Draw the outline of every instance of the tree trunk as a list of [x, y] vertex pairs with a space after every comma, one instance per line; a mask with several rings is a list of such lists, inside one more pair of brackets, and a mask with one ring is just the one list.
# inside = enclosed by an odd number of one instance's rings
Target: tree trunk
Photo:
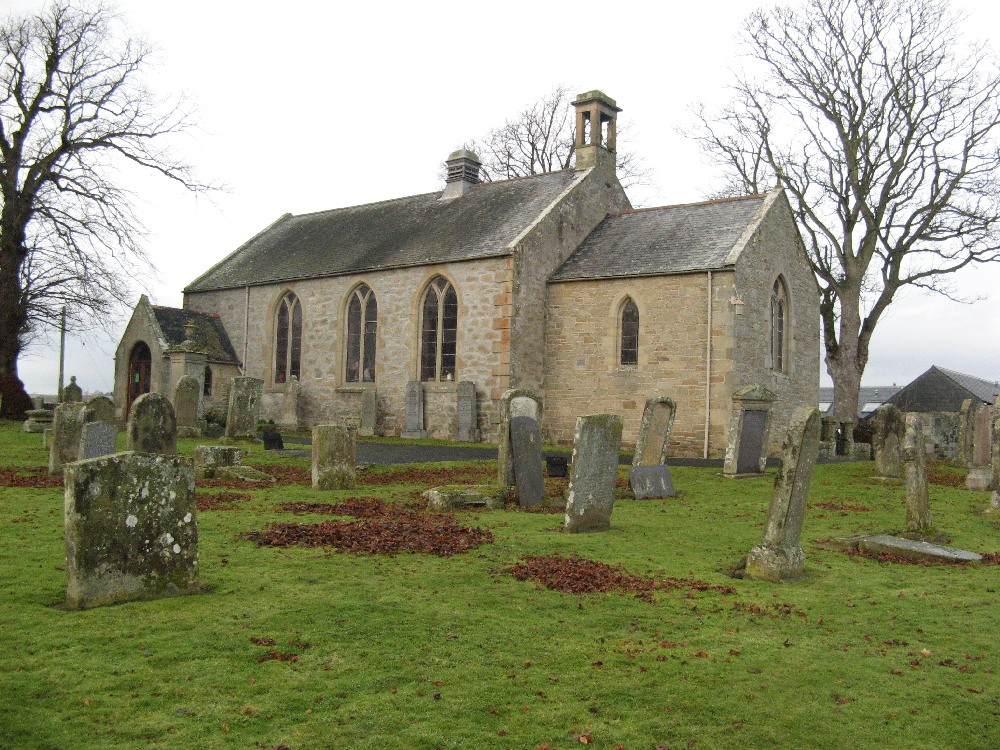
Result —
[[24, 222], [20, 222], [13, 202], [9, 197], [9, 191], [4, 190], [4, 205], [0, 220], [0, 292], [0, 345], [0, 395], [2, 399], [0, 406], [0, 418], [21, 420], [25, 418], [24, 411], [34, 408], [33, 404], [18, 376], [17, 367], [18, 358], [21, 351], [21, 336], [25, 326], [25, 314], [19, 269], [24, 258]]
[[8, 341], [17, 341], [16, 336], [12, 339], [5, 335], [0, 335], [0, 396], [2, 400], [0, 407], [0, 418], [19, 420], [25, 419], [25, 411], [34, 408], [33, 404], [17, 374], [17, 358], [19, 351], [10, 352], [6, 351]]
[[[858, 419], [859, 391], [862, 377], [867, 361], [867, 353], [862, 351], [860, 339], [861, 326], [860, 305], [860, 293], [853, 295], [849, 291], [840, 297], [841, 307], [838, 336], [825, 336], [827, 342], [836, 341], [832, 348], [828, 342], [825, 360], [828, 372], [833, 380], [834, 386], [834, 418], [840, 421], [850, 420], [856, 423]], [[830, 319], [824, 318], [824, 327], [834, 325]]]

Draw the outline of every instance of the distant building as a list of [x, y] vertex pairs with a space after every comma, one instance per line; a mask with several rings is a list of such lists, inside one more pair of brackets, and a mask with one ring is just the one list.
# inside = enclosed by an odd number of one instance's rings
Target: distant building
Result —
[[[866, 418], [891, 397], [901, 389], [894, 384], [890, 386], [862, 386], [859, 391], [858, 408], [858, 420]], [[818, 406], [823, 417], [833, 415], [834, 387], [819, 387], [819, 402]]]

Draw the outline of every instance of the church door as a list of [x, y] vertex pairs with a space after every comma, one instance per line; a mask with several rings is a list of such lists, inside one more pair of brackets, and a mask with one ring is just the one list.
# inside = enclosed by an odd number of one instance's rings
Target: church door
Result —
[[133, 401], [141, 395], [150, 391], [151, 369], [151, 352], [147, 345], [140, 341], [133, 347], [129, 360], [128, 380], [126, 410], [126, 418], [128, 417]]

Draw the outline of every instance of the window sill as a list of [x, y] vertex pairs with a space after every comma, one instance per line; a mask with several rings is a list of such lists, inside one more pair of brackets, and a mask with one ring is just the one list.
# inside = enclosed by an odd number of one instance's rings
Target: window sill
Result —
[[361, 393], [365, 391], [376, 389], [376, 383], [370, 382], [371, 383], [355, 384], [357, 383], [344, 384], [335, 388], [335, 392], [342, 393]]
[[615, 372], [625, 373], [634, 372], [638, 372], [639, 368], [638, 365], [619, 365], [614, 368]]
[[425, 391], [431, 393], [443, 393], [456, 392], [458, 381], [422, 381]]

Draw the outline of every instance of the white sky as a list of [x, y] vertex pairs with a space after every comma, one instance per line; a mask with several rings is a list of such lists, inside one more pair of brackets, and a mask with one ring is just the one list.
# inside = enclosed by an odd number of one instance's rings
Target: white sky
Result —
[[[201, 178], [226, 183], [227, 193], [196, 198], [158, 180], [136, 182], [140, 214], [149, 231], [146, 247], [158, 271], [135, 291], [146, 291], [155, 304], [181, 306], [183, 287], [284, 212], [302, 213], [439, 190], [440, 165], [449, 152], [506, 120], [562, 82], [578, 92], [599, 88], [617, 100], [631, 134], [630, 148], [642, 156], [655, 184], [631, 193], [632, 202], [648, 206], [699, 201], [712, 189], [712, 176], [693, 144], [675, 131], [689, 122], [688, 104], [724, 100], [731, 67], [737, 66], [734, 39], [743, 17], [763, 2], [720, 0], [705, 3], [599, 2], [363, 2], [172, 0], [168, 2], [129, 0], [119, 4], [134, 31], [154, 43], [158, 51], [150, 84], [163, 97], [182, 92], [197, 104], [198, 132], [178, 143], [176, 151], [198, 167]], [[1000, 295], [985, 298], [1000, 281], [1000, 270], [962, 272], [956, 279], [961, 295], [982, 300], [966, 306], [911, 291], [901, 297], [878, 325], [864, 382], [873, 385], [908, 382], [934, 364], [992, 379], [1000, 377]], [[66, 382], [73, 373], [86, 392], [112, 389], [114, 350], [129, 313], [107, 323], [113, 333], [71, 331], [67, 338]], [[55, 393], [58, 373], [58, 335], [23, 354], [18, 370], [30, 393]], [[1000, 51], [1000, 3], [966, 0], [955, 5], [966, 10], [973, 35], [991, 34], [994, 49]], [[44, 6], [37, 0], [0, 0], [1, 14]]]

